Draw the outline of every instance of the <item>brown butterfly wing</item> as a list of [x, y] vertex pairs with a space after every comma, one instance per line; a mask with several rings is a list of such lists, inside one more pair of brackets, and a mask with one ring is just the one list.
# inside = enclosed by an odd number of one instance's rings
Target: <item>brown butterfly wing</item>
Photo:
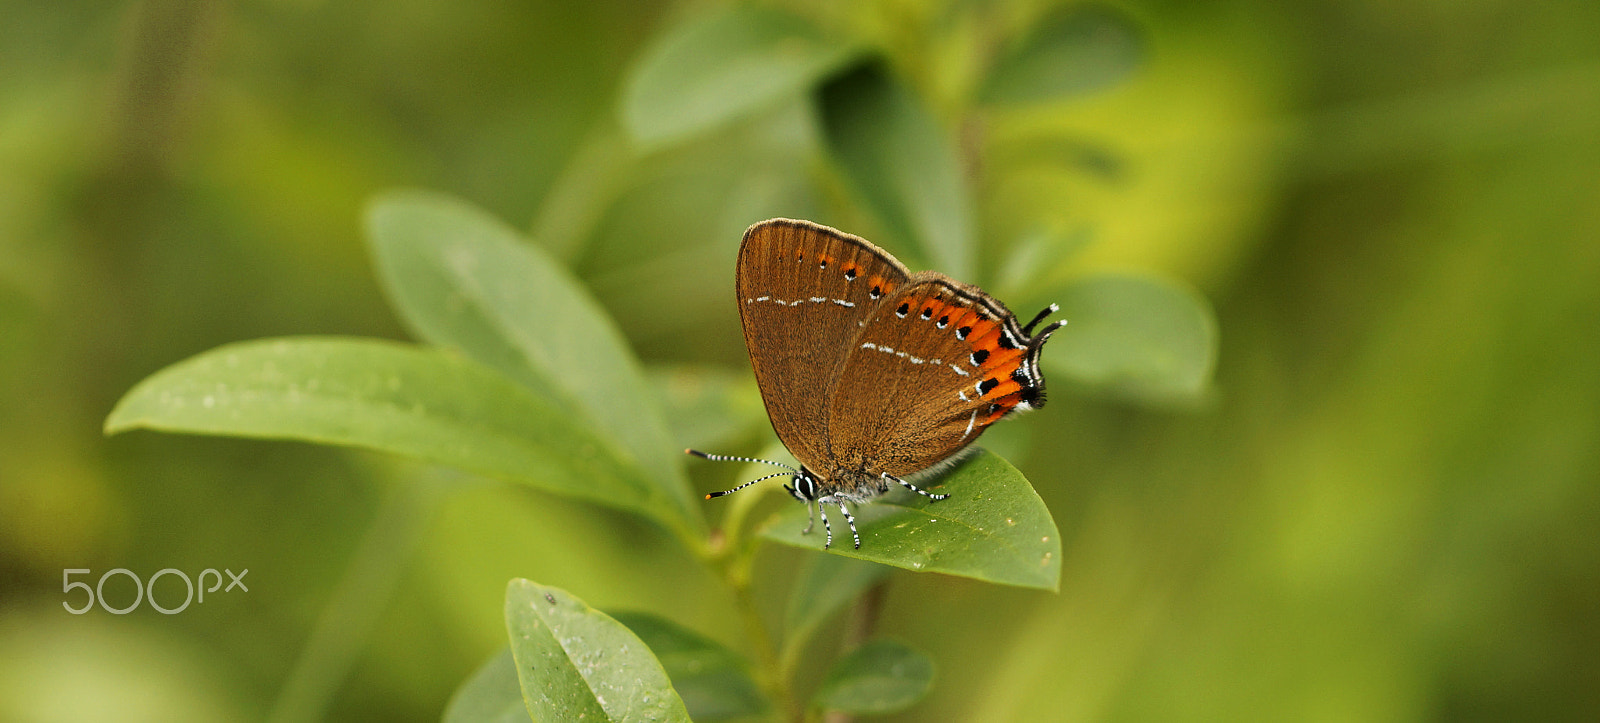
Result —
[[1015, 409], [1043, 406], [1043, 381], [1038, 369], [1038, 355], [1049, 332], [1030, 340], [1005, 306], [981, 290], [933, 272], [919, 272], [879, 305], [853, 343], [843, 367], [829, 392], [828, 422], [834, 453], [841, 467], [904, 477], [939, 463], [977, 439], [988, 426]]
[[806, 221], [773, 219], [753, 225], [745, 234], [737, 262], [736, 289], [746, 344], [758, 384], [776, 435], [803, 465], [822, 470], [828, 457], [827, 391], [867, 319], [906, 282], [909, 273], [895, 258], [863, 239]]

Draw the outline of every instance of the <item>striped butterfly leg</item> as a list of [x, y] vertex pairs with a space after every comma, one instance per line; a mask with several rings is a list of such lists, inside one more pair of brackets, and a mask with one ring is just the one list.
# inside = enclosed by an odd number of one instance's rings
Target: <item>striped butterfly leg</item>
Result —
[[[860, 549], [861, 542], [854, 517], [841, 500], [826, 500], [837, 506], [846, 519], [852, 534], [855, 549]], [[831, 525], [825, 513], [825, 505], [823, 500], [817, 500], [817, 511], [823, 522], [826, 535], [824, 550], [830, 549], [832, 540]]]
[[846, 519], [852, 533], [855, 549], [859, 550], [861, 546], [861, 540], [856, 525], [854, 517], [846, 507], [844, 501], [836, 499], [835, 503]]
[[939, 493], [930, 493], [904, 480], [886, 473], [882, 473], [881, 477], [887, 480], [891, 480], [912, 491], [920, 495], [933, 501], [937, 501], [947, 499], [951, 495]]

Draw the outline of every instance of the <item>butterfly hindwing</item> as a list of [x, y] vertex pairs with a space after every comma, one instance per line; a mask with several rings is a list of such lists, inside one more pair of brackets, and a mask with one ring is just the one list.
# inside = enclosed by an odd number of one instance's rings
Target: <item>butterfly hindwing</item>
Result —
[[855, 339], [834, 383], [829, 390], [828, 429], [834, 455], [843, 467], [862, 467], [899, 476], [916, 473], [951, 456], [978, 438], [987, 426], [1017, 408], [1042, 404], [1042, 383], [1037, 370], [1038, 344], [1031, 343], [1009, 310], [982, 290], [934, 272], [919, 272], [880, 304]]

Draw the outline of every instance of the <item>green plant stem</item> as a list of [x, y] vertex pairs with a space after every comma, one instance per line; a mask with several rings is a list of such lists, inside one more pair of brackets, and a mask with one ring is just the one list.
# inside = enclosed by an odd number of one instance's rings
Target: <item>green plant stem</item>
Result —
[[[873, 634], [882, 609], [888, 586], [888, 579], [884, 579], [861, 593], [852, 609], [850, 620], [844, 633], [844, 639], [841, 654], [845, 654], [865, 643]], [[823, 723], [853, 723], [854, 717], [848, 713], [832, 712], [823, 717]]]
[[267, 719], [271, 723], [296, 723], [323, 720], [329, 703], [368, 641], [399, 580], [404, 566], [419, 543], [424, 530], [445, 491], [445, 485], [421, 475], [408, 475], [394, 481], [385, 494], [384, 499], [290, 672]]
[[698, 548], [702, 561], [717, 571], [733, 593], [735, 605], [755, 655], [761, 684], [782, 716], [797, 723], [804, 720], [805, 710], [796, 707], [786, 668], [782, 665], [773, 641], [751, 589], [751, 569], [760, 538], [744, 535], [744, 523], [750, 512], [763, 496], [759, 490], [748, 494], [732, 496], [728, 509], [710, 544]]

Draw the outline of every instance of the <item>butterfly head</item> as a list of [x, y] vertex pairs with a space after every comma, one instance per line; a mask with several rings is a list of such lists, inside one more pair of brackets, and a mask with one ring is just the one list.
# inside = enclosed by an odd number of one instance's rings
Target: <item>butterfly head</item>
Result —
[[798, 472], [793, 475], [794, 485], [784, 485], [784, 489], [799, 501], [806, 502], [815, 501], [820, 495], [820, 480], [808, 469], [802, 466]]

